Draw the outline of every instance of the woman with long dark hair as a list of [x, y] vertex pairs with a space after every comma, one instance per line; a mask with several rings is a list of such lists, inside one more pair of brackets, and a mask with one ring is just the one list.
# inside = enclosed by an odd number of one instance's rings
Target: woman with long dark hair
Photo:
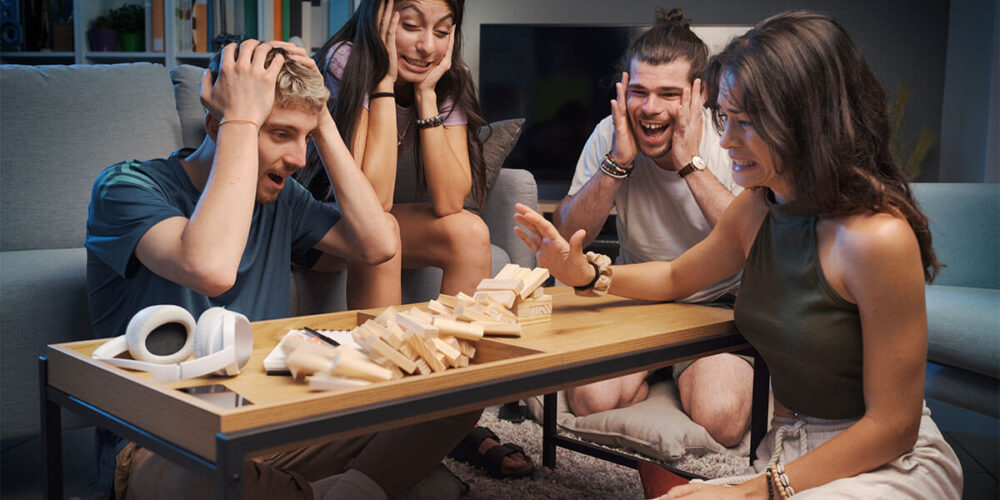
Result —
[[[440, 267], [443, 271], [442, 293], [473, 292], [480, 281], [491, 273], [491, 250], [488, 227], [476, 213], [485, 200], [486, 186], [480, 129], [485, 125], [469, 70], [460, 57], [464, 0], [364, 0], [345, 25], [314, 56], [332, 93], [332, 114], [345, 141], [387, 211], [398, 221], [401, 253], [387, 263], [375, 266], [348, 263], [348, 307], [363, 308], [400, 304], [400, 268]], [[533, 473], [534, 464], [518, 445], [501, 444], [495, 434], [480, 426], [466, 437], [450, 456], [483, 467], [494, 477], [521, 477]], [[315, 161], [301, 172], [301, 180], [318, 198], [334, 197], [321, 164]]]
[[664, 301], [680, 297], [743, 269], [741, 292], [735, 304], [735, 324], [771, 368], [775, 416], [748, 475], [716, 481], [736, 487], [695, 483], [673, 488], [666, 498], [952, 498], [961, 498], [962, 474], [958, 459], [935, 426], [923, 401], [927, 335], [924, 282], [932, 279], [938, 268], [927, 223], [912, 196], [904, 176], [890, 152], [887, 98], [876, 77], [845, 31], [833, 20], [814, 13], [794, 12], [773, 16], [738, 38], [711, 61], [707, 73], [708, 105], [716, 110], [724, 148], [729, 149], [735, 182], [747, 188], [730, 206], [707, 239], [673, 261], [609, 267], [598, 258], [594, 265], [581, 253], [582, 230], [565, 241], [548, 222], [524, 206], [515, 217], [530, 230], [518, 232], [546, 267], [564, 283], [646, 300]]
[[[344, 139], [381, 200], [384, 209], [397, 219], [402, 253], [387, 263], [376, 267], [348, 264], [348, 305], [353, 308], [382, 306], [400, 303], [400, 269], [433, 266], [443, 269], [442, 293], [472, 292], [480, 280], [490, 275], [491, 257], [488, 227], [473, 211], [482, 205], [486, 191], [480, 128], [485, 125], [470, 74], [461, 57], [461, 24], [465, 3], [461, 0], [363, 0], [354, 15], [314, 56], [333, 95], [331, 112]], [[319, 198], [333, 197], [321, 165], [314, 161], [301, 173], [300, 180]]]

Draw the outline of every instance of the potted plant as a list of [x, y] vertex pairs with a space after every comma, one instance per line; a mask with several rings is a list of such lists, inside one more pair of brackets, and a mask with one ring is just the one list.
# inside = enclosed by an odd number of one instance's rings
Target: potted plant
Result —
[[126, 4], [116, 9], [112, 9], [108, 14], [111, 19], [112, 27], [118, 31], [121, 46], [121, 50], [128, 52], [139, 52], [145, 50], [144, 45], [144, 34], [145, 12], [142, 6], [138, 4]]
[[88, 36], [90, 43], [90, 47], [92, 51], [114, 51], [118, 41], [118, 33], [112, 26], [112, 22], [109, 16], [106, 15], [98, 17], [91, 22], [91, 26], [88, 32]]

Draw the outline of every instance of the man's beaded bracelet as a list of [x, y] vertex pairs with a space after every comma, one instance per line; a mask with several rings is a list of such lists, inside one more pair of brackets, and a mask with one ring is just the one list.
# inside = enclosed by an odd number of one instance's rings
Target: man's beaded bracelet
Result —
[[416, 125], [417, 129], [425, 129], [440, 126], [443, 124], [443, 116], [439, 114], [438, 115], [424, 119], [420, 119], [416, 120]]
[[606, 174], [617, 179], [622, 179], [626, 178], [631, 174], [634, 164], [630, 163], [623, 165], [616, 163], [609, 152], [603, 158], [600, 166], [602, 171]]

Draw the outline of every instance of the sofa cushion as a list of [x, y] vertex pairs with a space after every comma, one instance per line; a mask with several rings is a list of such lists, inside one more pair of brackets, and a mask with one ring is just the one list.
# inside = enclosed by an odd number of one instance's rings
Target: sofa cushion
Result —
[[964, 369], [994, 378], [1000, 377], [1000, 305], [1000, 290], [994, 289], [928, 285], [926, 289], [926, 303], [928, 319], [928, 360]]
[[[47, 344], [83, 340], [91, 338], [85, 281], [86, 271], [86, 252], [84, 248], [0, 252], [0, 332], [0, 362], [4, 376], [0, 378], [0, 393], [2, 397], [2, 438], [4, 442], [38, 433], [39, 428], [38, 356], [42, 355]], [[78, 419], [69, 417], [73, 412], [65, 412], [64, 425], [78, 425]]]
[[[487, 192], [491, 190], [498, 177], [505, 160], [516, 144], [522, 130], [523, 118], [498, 121], [482, 127], [480, 131], [480, 137], [483, 141], [484, 172]], [[465, 200], [465, 207], [475, 209], [479, 207], [474, 203], [471, 193]]]
[[915, 198], [923, 212], [931, 220], [929, 224], [938, 261], [947, 266], [941, 270], [934, 285], [961, 286], [998, 289], [1000, 285], [1000, 229], [996, 216], [1000, 213], [1000, 184], [924, 183], [913, 183], [911, 187]]
[[502, 168], [493, 189], [488, 192], [485, 205], [481, 215], [489, 228], [491, 242], [506, 250], [510, 262], [523, 267], [533, 268], [536, 263], [535, 254], [513, 233], [515, 206], [518, 202], [537, 210], [538, 202], [538, 188], [533, 176], [528, 170]]
[[[583, 417], [578, 417], [568, 410], [563, 390], [558, 393], [557, 426], [562, 430], [571, 432], [586, 440], [601, 444], [626, 449], [662, 461], [670, 461], [678, 459], [686, 454], [701, 455], [708, 453], [724, 453], [746, 455], [749, 450], [749, 431], [738, 446], [727, 448], [715, 441], [703, 427], [695, 423], [683, 412], [673, 380], [666, 380], [651, 385], [647, 399], [629, 407], [600, 412]], [[543, 413], [542, 396], [535, 396], [527, 400], [532, 417], [541, 422]]]
[[183, 146], [187, 148], [197, 148], [202, 143], [206, 133], [204, 126], [205, 122], [205, 110], [200, 101], [200, 82], [206, 68], [185, 64], [174, 67], [170, 72], [171, 80], [173, 85], [176, 107], [181, 127]]
[[964, 408], [996, 418], [1000, 417], [1000, 381], [995, 377], [984, 376], [959, 368], [928, 362], [926, 368], [925, 398], [941, 401]]
[[92, 182], [104, 167], [125, 160], [164, 157], [181, 146], [180, 127], [168, 74], [163, 66], [144, 63], [108, 65], [46, 66], [4, 65], [0, 71], [0, 110], [0, 173], [4, 181], [0, 184], [0, 247], [3, 251], [79, 247], [83, 245]]

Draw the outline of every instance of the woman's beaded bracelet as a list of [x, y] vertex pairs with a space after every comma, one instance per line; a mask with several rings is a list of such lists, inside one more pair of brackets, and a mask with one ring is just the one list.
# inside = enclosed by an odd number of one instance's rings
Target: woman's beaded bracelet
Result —
[[605, 255], [587, 251], [586, 256], [588, 263], [594, 267], [595, 271], [595, 276], [591, 283], [582, 287], [574, 287], [577, 295], [589, 295], [602, 296], [608, 293], [612, 279], [611, 259]]
[[425, 129], [440, 126], [443, 124], [443, 116], [439, 114], [438, 115], [424, 119], [420, 119], [416, 120], [416, 125], [417, 129]]

